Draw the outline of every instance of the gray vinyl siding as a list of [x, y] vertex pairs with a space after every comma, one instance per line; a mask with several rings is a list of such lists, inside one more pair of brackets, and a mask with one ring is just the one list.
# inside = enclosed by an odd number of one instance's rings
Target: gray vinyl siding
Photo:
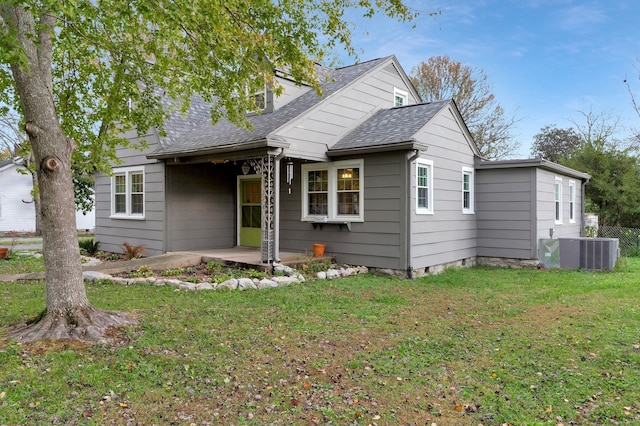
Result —
[[[154, 151], [158, 147], [159, 143], [158, 135], [154, 128], [151, 128], [145, 136], [137, 136], [135, 131], [126, 132], [125, 136], [130, 140], [131, 147], [127, 148], [121, 147], [117, 148], [117, 156], [123, 162], [119, 164], [113, 166], [118, 167], [134, 166], [148, 164], [153, 164], [158, 162], [158, 160], [151, 160], [146, 157], [149, 153]], [[140, 149], [145, 142], [148, 147], [145, 149]]]
[[167, 251], [192, 250], [233, 247], [236, 243], [236, 172], [227, 164], [200, 164], [167, 166]]
[[283, 93], [279, 96], [274, 96], [273, 103], [274, 101], [274, 110], [278, 109], [305, 93], [313, 89], [308, 86], [301, 86], [297, 85], [292, 81], [280, 78], [278, 78], [278, 83], [283, 89]]
[[412, 163], [410, 183], [411, 187], [411, 267], [415, 270], [474, 257], [476, 256], [476, 214], [462, 214], [462, 167], [474, 168], [474, 155], [468, 141], [465, 137], [455, 116], [450, 110], [446, 109], [416, 135], [416, 139], [428, 145], [428, 150], [420, 155], [420, 158], [433, 161], [433, 214], [416, 214], [416, 161]]
[[382, 155], [368, 155], [364, 157], [364, 223], [352, 223], [350, 232], [346, 229], [341, 230], [336, 225], [326, 224], [314, 229], [312, 223], [301, 221], [302, 192], [300, 185], [301, 168], [299, 163], [295, 162], [295, 178], [289, 195], [289, 188], [283, 176], [281, 180], [280, 203], [280, 249], [311, 253], [313, 243], [324, 243], [328, 254], [335, 256], [338, 262], [399, 270], [404, 270], [406, 262], [403, 257], [405, 243], [403, 229], [406, 218], [406, 199], [403, 180], [406, 158], [404, 153], [391, 153]]
[[[551, 228], [554, 228], [554, 238], [567, 237], [577, 237], [581, 235], [582, 229], [582, 182], [578, 179], [572, 178], [545, 170], [537, 169], [536, 180], [537, 178], [537, 195], [538, 203], [536, 211], [538, 219], [536, 241], [542, 238], [549, 238]], [[562, 224], [555, 224], [555, 177], [562, 178]], [[575, 182], [576, 197], [575, 222], [571, 223], [569, 219], [569, 181]]]
[[[541, 238], [550, 238], [550, 229], [554, 229], [554, 238], [580, 236], [582, 228], [582, 180], [559, 174], [536, 167], [524, 167], [522, 168], [487, 169], [477, 171], [476, 202], [478, 221], [478, 256], [520, 259], [538, 259], [538, 243]], [[555, 203], [554, 194], [556, 177], [562, 178], [562, 210], [563, 224], [555, 224]], [[575, 222], [571, 223], [569, 219], [569, 181], [575, 182]]]
[[130, 219], [111, 219], [111, 178], [104, 174], [99, 174], [96, 178], [96, 241], [100, 242], [102, 251], [122, 253], [122, 243], [127, 242], [133, 246], [141, 245], [146, 248], [145, 257], [165, 253], [164, 234], [165, 228], [164, 163], [157, 163], [144, 165], [145, 181], [145, 216], [144, 220]]
[[531, 259], [536, 257], [536, 230], [536, 202], [535, 198], [536, 188], [535, 168], [514, 168], [512, 169], [502, 169], [480, 170], [476, 171], [476, 203], [477, 225], [477, 255], [484, 257], [501, 257], [519, 259]]
[[145, 140], [149, 148], [143, 151], [133, 148], [118, 148], [118, 157], [122, 160], [122, 164], [114, 165], [114, 171], [121, 167], [144, 166], [145, 180], [145, 220], [127, 219], [111, 219], [111, 177], [101, 173], [96, 176], [95, 188], [96, 192], [96, 218], [95, 239], [100, 242], [102, 250], [109, 252], [122, 253], [122, 244], [126, 242], [134, 246], [142, 245], [146, 249], [144, 256], [151, 256], [166, 252], [164, 235], [165, 231], [165, 178], [164, 163], [147, 159], [146, 154], [157, 147], [158, 141], [156, 132], [152, 129], [146, 136], [139, 138], [130, 133], [132, 144], [136, 145]]
[[417, 102], [399, 73], [389, 63], [386, 67], [380, 68], [353, 84], [331, 95], [324, 101], [297, 120], [279, 130], [278, 134], [290, 143], [287, 153], [293, 157], [304, 158], [321, 161], [327, 161], [326, 150], [332, 146], [344, 135], [366, 119], [370, 117], [372, 113], [382, 108], [390, 108], [394, 106], [394, 88], [407, 91], [409, 96], [408, 103], [412, 104]]

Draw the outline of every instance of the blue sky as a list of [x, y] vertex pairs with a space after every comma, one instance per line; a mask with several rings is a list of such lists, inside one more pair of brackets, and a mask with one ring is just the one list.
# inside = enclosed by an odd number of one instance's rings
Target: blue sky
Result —
[[[360, 50], [360, 60], [366, 60], [394, 54], [408, 74], [417, 63], [432, 56], [447, 55], [452, 59], [485, 70], [498, 102], [505, 108], [507, 115], [515, 115], [519, 120], [513, 133], [521, 145], [518, 157], [528, 157], [533, 136], [544, 126], [554, 124], [561, 128], [570, 127], [572, 120], [580, 123], [584, 121], [579, 111], [606, 112], [620, 118], [618, 138], [628, 136], [633, 128], [640, 128], [640, 120], [632, 109], [631, 100], [623, 81], [627, 77], [636, 95], [640, 98], [640, 82], [638, 75], [640, 52], [640, 3], [636, 0], [610, 1], [533, 0], [511, 1], [485, 0], [432, 1], [404, 0], [407, 5], [423, 12], [413, 23], [400, 23], [381, 16], [371, 19], [355, 19], [354, 46]], [[341, 57], [343, 64], [353, 63], [353, 58]], [[438, 10], [442, 13], [432, 18], [427, 12]]]

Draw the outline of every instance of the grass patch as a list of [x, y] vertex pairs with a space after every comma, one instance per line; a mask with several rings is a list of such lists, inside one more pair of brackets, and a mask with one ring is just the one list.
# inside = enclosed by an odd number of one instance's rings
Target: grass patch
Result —
[[42, 272], [45, 270], [44, 265], [44, 260], [42, 257], [38, 258], [30, 256], [21, 256], [15, 255], [10, 258], [0, 259], [0, 274], [17, 274], [37, 272]]
[[16, 244], [38, 244], [42, 243], [42, 238], [40, 237], [35, 237], [31, 238], [23, 238], [19, 239], [13, 238], [0, 238], [0, 246], [9, 247]]
[[[259, 291], [235, 292], [177, 292], [171, 287], [98, 283], [86, 287], [91, 301], [101, 308], [137, 312], [141, 325], [124, 330], [125, 343], [117, 346], [78, 347], [65, 343], [24, 345], [6, 341], [0, 348], [0, 418], [7, 424], [291, 424], [441, 424], [445, 425], [512, 424], [569, 424], [640, 423], [640, 336], [640, 293], [636, 288], [640, 271], [640, 260], [630, 259], [613, 273], [478, 268], [449, 270], [440, 275], [410, 281], [367, 275]], [[0, 325], [30, 319], [43, 309], [44, 289], [42, 284], [4, 283], [0, 288]]]

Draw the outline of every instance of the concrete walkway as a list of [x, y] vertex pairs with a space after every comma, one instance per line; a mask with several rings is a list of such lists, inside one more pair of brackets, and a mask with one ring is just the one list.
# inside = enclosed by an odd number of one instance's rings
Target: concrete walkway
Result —
[[[144, 265], [153, 270], [160, 270], [185, 268], [199, 264], [215, 261], [235, 267], [250, 269], [266, 270], [270, 271], [273, 265], [261, 263], [261, 253], [259, 249], [239, 247], [224, 249], [216, 249], [186, 252], [173, 252], [161, 255], [139, 258], [126, 261], [107, 262], [96, 265], [89, 265], [83, 266], [83, 271], [94, 271], [112, 275], [136, 270]], [[305, 254], [292, 252], [280, 252], [280, 263], [291, 266], [308, 261], [310, 257]], [[0, 274], [0, 281], [41, 280], [45, 278], [44, 272], [17, 274]], [[328, 255], [323, 258], [313, 258], [317, 261], [325, 259], [332, 259]]]

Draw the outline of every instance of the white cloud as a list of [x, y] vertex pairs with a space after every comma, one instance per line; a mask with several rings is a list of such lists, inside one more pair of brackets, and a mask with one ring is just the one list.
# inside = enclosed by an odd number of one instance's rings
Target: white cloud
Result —
[[559, 21], [559, 25], [562, 30], [572, 32], [576, 31], [581, 32], [591, 32], [595, 30], [594, 26], [609, 20], [607, 14], [599, 7], [595, 5], [577, 5], [561, 10], [558, 15]]

